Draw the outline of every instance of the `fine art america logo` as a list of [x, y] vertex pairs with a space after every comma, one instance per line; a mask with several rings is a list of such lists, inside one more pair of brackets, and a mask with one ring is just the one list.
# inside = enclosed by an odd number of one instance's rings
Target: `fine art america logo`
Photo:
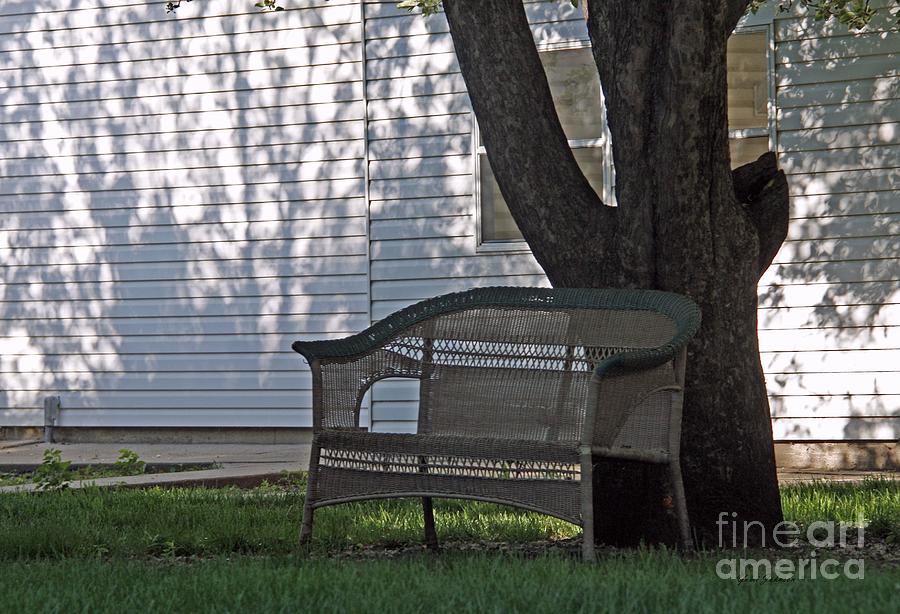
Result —
[[771, 559], [763, 558], [723, 558], [717, 562], [716, 571], [718, 578], [742, 581], [777, 581], [826, 579], [831, 580], [843, 576], [849, 579], [864, 579], [864, 558], [837, 559], [820, 557], [816, 550], [855, 548], [863, 549], [864, 543], [864, 520], [861, 514], [853, 525], [829, 521], [818, 521], [810, 523], [804, 533], [796, 523], [784, 521], [778, 524], [769, 536], [760, 521], [739, 521], [735, 519], [736, 513], [721, 512], [717, 521], [719, 548], [747, 548], [751, 543], [763, 548], [775, 547], [781, 549], [796, 548], [800, 543], [800, 538], [804, 537], [812, 550], [806, 555], [799, 557]]

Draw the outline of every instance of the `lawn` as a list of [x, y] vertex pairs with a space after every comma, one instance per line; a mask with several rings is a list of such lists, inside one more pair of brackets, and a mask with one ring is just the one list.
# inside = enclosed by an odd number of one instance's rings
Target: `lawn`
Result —
[[445, 551], [436, 556], [422, 551], [420, 507], [416, 501], [371, 502], [326, 508], [318, 512], [314, 547], [308, 552], [298, 552], [295, 543], [303, 498], [301, 485], [252, 489], [92, 490], [0, 495], [0, 610], [11, 611], [208, 611], [523, 611], [710, 612], [727, 610], [894, 612], [900, 593], [900, 575], [895, 564], [893, 540], [900, 535], [900, 482], [870, 481], [860, 485], [835, 484], [787, 487], [782, 491], [786, 517], [804, 524], [817, 520], [854, 521], [860, 512], [870, 521], [865, 580], [796, 580], [788, 582], [740, 582], [718, 578], [715, 569], [722, 554], [709, 552], [686, 556], [660, 550], [603, 551], [599, 565], [583, 565], [576, 559], [578, 529], [562, 521], [492, 505], [452, 501], [438, 501], [436, 516]]

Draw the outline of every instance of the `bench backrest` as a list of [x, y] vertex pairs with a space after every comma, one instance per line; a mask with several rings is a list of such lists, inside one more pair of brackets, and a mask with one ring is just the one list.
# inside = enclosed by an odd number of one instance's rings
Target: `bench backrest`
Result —
[[518, 307], [504, 306], [476, 306], [434, 316], [414, 325], [387, 347], [393, 352], [399, 352], [423, 361], [423, 375], [421, 381], [418, 433], [481, 437], [550, 440], [580, 440], [591, 379], [599, 361], [621, 351], [657, 347], [672, 339], [677, 325], [665, 314], [650, 310], [539, 306]]

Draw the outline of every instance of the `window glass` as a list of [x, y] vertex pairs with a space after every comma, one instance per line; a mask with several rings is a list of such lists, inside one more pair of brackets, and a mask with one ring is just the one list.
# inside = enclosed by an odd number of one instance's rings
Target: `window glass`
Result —
[[546, 73], [557, 112], [564, 131], [568, 139], [573, 140], [602, 138], [602, 120], [600, 104], [601, 92], [599, 77], [590, 49], [581, 49], [544, 52], [540, 56]]
[[768, 71], [767, 48], [768, 44], [766, 32], [755, 31], [746, 33], [735, 33], [729, 39], [727, 49], [728, 107], [729, 129], [768, 128]]
[[761, 155], [769, 151], [769, 140], [767, 136], [765, 137], [737, 138], [732, 138], [729, 142], [731, 158], [731, 167], [734, 168], [746, 164], [755, 160]]
[[[540, 56], [546, 73], [557, 112], [565, 134], [570, 141], [600, 141], [603, 137], [602, 113], [600, 104], [601, 96], [599, 77], [589, 48], [543, 52]], [[482, 153], [478, 155], [480, 176], [482, 241], [520, 240], [522, 237], [502, 197], [486, 156]], [[573, 149], [576, 160], [596, 192], [601, 193], [603, 182], [603, 153], [598, 142], [596, 146], [581, 146]]]
[[[501, 194], [486, 155], [480, 153], [479, 162], [481, 197], [481, 219], [483, 240], [503, 241], [507, 240], [521, 240], [522, 236]], [[603, 183], [603, 153], [600, 147], [580, 147], [572, 150], [576, 161], [596, 192], [601, 194]]]

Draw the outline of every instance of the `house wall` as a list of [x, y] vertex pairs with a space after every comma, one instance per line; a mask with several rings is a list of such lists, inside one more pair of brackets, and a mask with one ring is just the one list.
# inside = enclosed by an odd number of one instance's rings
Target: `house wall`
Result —
[[[502, 251], [478, 245], [473, 118], [444, 17], [412, 15], [388, 2], [319, 0], [276, 14], [258, 14], [249, 0], [196, 0], [168, 17], [159, 2], [112, 2], [106, 10], [75, 0], [73, 9], [52, 11], [23, 0], [0, 0], [0, 177], [0, 256], [4, 273], [0, 313], [0, 426], [40, 424], [41, 397], [60, 394], [65, 426], [302, 426], [310, 424], [309, 375], [289, 346], [294, 339], [342, 336], [419, 299], [479, 285], [547, 285], [539, 267], [522, 244]], [[777, 439], [896, 439], [900, 430], [900, 291], [900, 200], [897, 189], [900, 131], [899, 35], [884, 33], [890, 22], [883, 13], [867, 34], [857, 35], [798, 16], [761, 14], [754, 23], [772, 23], [777, 110], [775, 142], [793, 192], [791, 235], [761, 283], [760, 337]], [[588, 39], [580, 11], [564, 2], [526, 2], [536, 41], [546, 49], [581, 44]], [[372, 427], [377, 430], [409, 430], [416, 416], [415, 384], [384, 381], [373, 390]]]
[[369, 323], [360, 8], [356, 0], [323, 0], [306, 9], [263, 15], [247, 0], [199, 0], [183, 5], [176, 17], [165, 13], [162, 2], [112, 1], [102, 10], [86, 0], [67, 1], [65, 10], [53, 10], [55, 3], [0, 0], [0, 256], [4, 280], [0, 297], [0, 426], [42, 425], [41, 401], [46, 394], [61, 396], [61, 426], [309, 426], [311, 419], [310, 381], [300, 358], [289, 349], [293, 339], [345, 335]]

